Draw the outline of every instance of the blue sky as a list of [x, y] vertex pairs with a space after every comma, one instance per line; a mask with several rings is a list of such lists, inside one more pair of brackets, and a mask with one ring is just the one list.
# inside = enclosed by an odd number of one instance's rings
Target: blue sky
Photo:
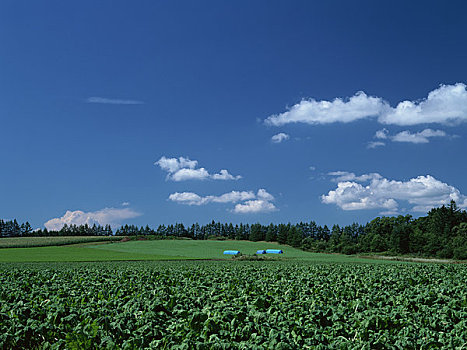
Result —
[[151, 225], [216, 221], [254, 223], [316, 221], [321, 224], [365, 222], [379, 215], [424, 215], [427, 209], [455, 199], [461, 207], [467, 207], [467, 164], [464, 153], [467, 148], [467, 4], [463, 1], [390, 1], [317, 2], [303, 1], [141, 1], [136, 3], [123, 1], [37, 2], [2, 1], [0, 5], [0, 160], [0, 218], [28, 221], [35, 227], [59, 228], [64, 223], [96, 223]]

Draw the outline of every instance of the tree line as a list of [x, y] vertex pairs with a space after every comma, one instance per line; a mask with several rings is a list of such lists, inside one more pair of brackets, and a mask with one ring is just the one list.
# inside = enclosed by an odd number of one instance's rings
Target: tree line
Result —
[[0, 220], [0, 237], [33, 236], [80, 236], [91, 235], [106, 236], [115, 234], [117, 236], [149, 236], [162, 239], [167, 238], [185, 238], [201, 240], [212, 239], [224, 239], [277, 242], [281, 244], [286, 244], [309, 251], [318, 252], [345, 253], [344, 254], [389, 252], [395, 254], [408, 254], [444, 258], [467, 259], [467, 212], [458, 208], [455, 202], [451, 201], [449, 205], [431, 209], [426, 216], [415, 219], [411, 216], [378, 217], [364, 225], [355, 223], [347, 226], [333, 225], [330, 229], [327, 225], [321, 226], [313, 222], [263, 225], [259, 223], [251, 224], [239, 224], [212, 222], [205, 225], [194, 224], [186, 227], [181, 223], [170, 225], [159, 225], [155, 230], [147, 226], [123, 225], [113, 233], [111, 225], [64, 225], [60, 231], [49, 231], [45, 229], [33, 230], [28, 222], [19, 225], [16, 220], [10, 221]]
[[114, 234], [110, 225], [101, 226], [96, 224], [90, 225], [86, 224], [82, 225], [70, 225], [64, 224], [61, 230], [53, 230], [41, 229], [33, 230], [29, 222], [19, 225], [16, 219], [9, 221], [0, 220], [0, 237], [37, 237], [60, 236], [110, 236]]

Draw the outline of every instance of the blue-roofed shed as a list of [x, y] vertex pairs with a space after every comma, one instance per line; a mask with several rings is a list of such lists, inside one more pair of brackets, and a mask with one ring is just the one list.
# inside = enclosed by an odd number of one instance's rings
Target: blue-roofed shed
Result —
[[266, 252], [268, 254], [283, 254], [283, 251], [279, 249], [267, 249]]
[[222, 253], [224, 254], [231, 255], [235, 255], [240, 254], [240, 251], [236, 250], [226, 250]]

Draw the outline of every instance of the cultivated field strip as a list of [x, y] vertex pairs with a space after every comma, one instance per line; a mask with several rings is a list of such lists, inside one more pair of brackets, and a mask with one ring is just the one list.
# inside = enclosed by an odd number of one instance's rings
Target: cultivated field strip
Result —
[[135, 349], [146, 348], [169, 349], [363, 349], [419, 349], [438, 348], [451, 349], [467, 347], [467, 267], [463, 265], [411, 264], [316, 264], [304, 262], [135, 262], [44, 264], [0, 264], [0, 348], [62, 348]]
[[0, 248], [25, 248], [34, 247], [57, 246], [76, 244], [90, 243], [95, 242], [107, 242], [118, 241], [122, 239], [122, 237], [112, 236], [48, 236], [46, 237], [2, 237], [0, 240]]

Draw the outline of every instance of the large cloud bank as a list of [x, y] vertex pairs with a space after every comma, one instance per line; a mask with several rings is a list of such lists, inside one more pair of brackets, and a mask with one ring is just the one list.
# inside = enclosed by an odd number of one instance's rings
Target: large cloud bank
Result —
[[467, 122], [467, 86], [461, 82], [453, 85], [442, 85], [438, 88], [428, 93], [427, 97], [419, 101], [403, 101], [393, 107], [381, 97], [369, 96], [363, 92], [358, 92], [353, 96], [347, 99], [337, 98], [331, 101], [323, 100], [319, 101], [312, 99], [303, 100], [285, 112], [268, 117], [264, 123], [275, 126], [280, 126], [291, 123], [326, 124], [338, 122], [347, 123], [366, 118], [377, 118], [378, 122], [383, 124], [404, 126], [431, 123], [452, 124]]
[[264, 189], [259, 189], [256, 194], [252, 191], [233, 191], [217, 196], [210, 195], [204, 197], [192, 192], [175, 192], [169, 196], [169, 200], [180, 204], [191, 205], [205, 205], [209, 203], [237, 203], [232, 210], [235, 213], [239, 213], [243, 214], [275, 211], [277, 209], [273, 203], [274, 197]]
[[440, 181], [429, 175], [416, 177], [406, 181], [389, 180], [376, 173], [366, 174], [357, 177], [353, 172], [337, 172], [329, 173], [337, 183], [337, 188], [320, 197], [324, 204], [335, 204], [340, 208], [344, 210], [382, 209], [383, 213], [392, 214], [398, 212], [400, 201], [407, 202], [412, 206], [410, 210], [417, 212], [426, 212], [432, 208], [448, 203], [454, 199], [461, 208], [467, 208], [467, 197], [454, 187]]
[[223, 169], [218, 173], [210, 174], [204, 167], [198, 168], [198, 161], [183, 157], [175, 158], [168, 158], [163, 156], [156, 162], [154, 164], [159, 166], [163, 170], [167, 172], [167, 180], [171, 180], [177, 182], [189, 180], [204, 180], [208, 179], [219, 180], [237, 180], [241, 178], [241, 175], [233, 176], [227, 170]]
[[84, 212], [79, 210], [73, 211], [67, 211], [62, 217], [54, 218], [46, 222], [44, 225], [48, 230], [60, 230], [65, 224], [70, 225], [82, 225], [86, 224], [91, 225], [95, 224], [104, 225], [110, 224], [112, 226], [116, 226], [120, 224], [122, 220], [134, 218], [140, 216], [141, 214], [129, 208], [105, 208], [94, 212]]

